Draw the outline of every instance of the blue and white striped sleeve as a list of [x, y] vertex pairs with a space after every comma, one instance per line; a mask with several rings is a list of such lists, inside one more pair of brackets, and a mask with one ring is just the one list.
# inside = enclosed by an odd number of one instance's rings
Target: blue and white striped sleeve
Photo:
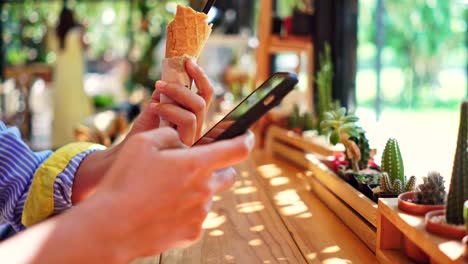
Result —
[[[25, 229], [22, 219], [27, 200], [32, 200], [36, 197], [28, 197], [31, 191], [31, 187], [36, 174], [44, 164], [51, 160], [54, 154], [50, 151], [36, 152], [31, 151], [23, 141], [17, 128], [7, 128], [0, 120], [0, 224], [6, 223], [11, 224], [16, 231]], [[99, 148], [86, 148], [71, 157], [63, 167], [56, 175], [42, 175], [53, 179], [53, 189], [50, 194], [42, 194], [42, 196], [50, 196], [53, 208], [51, 215], [59, 213], [72, 206], [71, 198], [74, 176], [80, 164], [86, 156]]]
[[50, 151], [35, 153], [31, 151], [21, 139], [20, 134], [17, 128], [8, 128], [0, 121], [0, 223], [7, 223], [12, 225], [16, 231], [24, 228], [21, 223], [21, 218], [23, 209], [34, 174], [37, 169], [52, 153]]
[[54, 185], [54, 214], [58, 214], [72, 207], [72, 203], [71, 199], [74, 176], [79, 166], [85, 157], [91, 153], [96, 151], [99, 149], [91, 149], [77, 155], [72, 158], [66, 168], [59, 174], [55, 180]]

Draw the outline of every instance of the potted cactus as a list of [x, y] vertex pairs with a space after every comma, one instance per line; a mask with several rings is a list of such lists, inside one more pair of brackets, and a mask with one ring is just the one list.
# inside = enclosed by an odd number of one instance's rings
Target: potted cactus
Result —
[[425, 215], [428, 211], [440, 210], [445, 208], [446, 196], [446, 192], [444, 182], [444, 178], [437, 172], [429, 172], [427, 177], [423, 177], [423, 183], [418, 186], [416, 191], [412, 192], [407, 192], [403, 193], [398, 196], [398, 205], [399, 209], [411, 214], [418, 215]]
[[450, 187], [448, 195], [446, 208], [445, 210], [433, 211], [426, 214], [426, 228], [428, 231], [438, 235], [457, 239], [461, 240], [466, 234], [466, 229], [464, 225], [463, 211], [464, 203], [468, 198], [468, 101], [465, 101], [462, 105], [461, 110], [459, 131], [456, 151]]
[[387, 142], [385, 148], [383, 152], [381, 166], [382, 175], [380, 179], [380, 187], [375, 189], [374, 190], [374, 201], [378, 202], [378, 198], [383, 197], [396, 197], [400, 194], [404, 192], [408, 192], [414, 190], [416, 180], [415, 176], [411, 176], [408, 181], [404, 173], [404, 166], [397, 139], [390, 138]]

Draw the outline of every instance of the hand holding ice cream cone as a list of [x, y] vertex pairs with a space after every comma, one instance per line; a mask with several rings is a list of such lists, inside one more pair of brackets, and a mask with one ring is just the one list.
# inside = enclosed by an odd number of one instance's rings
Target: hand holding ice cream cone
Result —
[[[211, 32], [211, 25], [208, 25], [207, 20], [208, 18], [206, 14], [195, 11], [189, 7], [184, 7], [179, 5], [174, 19], [167, 27], [166, 58], [163, 60], [161, 80], [168, 82], [178, 83], [183, 85], [190, 89], [192, 81], [190, 77], [186, 72], [185, 67], [185, 63], [187, 59], [192, 59], [196, 60], [200, 54]], [[161, 94], [161, 103], [171, 103], [172, 101], [163, 94]], [[161, 126], [168, 126], [172, 125], [161, 119]]]

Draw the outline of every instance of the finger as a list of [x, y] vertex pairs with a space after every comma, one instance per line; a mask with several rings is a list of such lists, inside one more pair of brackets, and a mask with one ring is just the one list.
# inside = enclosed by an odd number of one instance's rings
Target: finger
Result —
[[191, 112], [180, 107], [176, 105], [170, 104], [158, 104], [155, 110], [161, 118], [175, 125], [176, 125], [180, 138], [185, 145], [190, 146], [194, 143], [197, 126], [197, 119], [195, 115]]
[[172, 158], [180, 158], [187, 164], [193, 165], [193, 167], [203, 171], [214, 171], [234, 165], [247, 158], [254, 145], [254, 135], [250, 131], [243, 135], [229, 140], [224, 140], [205, 145], [195, 146], [182, 152], [179, 150], [172, 150], [166, 153], [170, 156], [176, 156]]
[[161, 81], [157, 81], [155, 84], [155, 88], [151, 97], [151, 101], [154, 102], [158, 102], [159, 104], [160, 100], [160, 93], [158, 89], [158, 86], [162, 85], [158, 83]]
[[[202, 97], [192, 92], [192, 91], [181, 85], [173, 83], [165, 84], [165, 85], [158, 82], [156, 90], [161, 94], [163, 94], [175, 101], [176, 103], [189, 110], [195, 114], [197, 118], [197, 127], [201, 128], [203, 124], [206, 112], [206, 103]], [[197, 135], [197, 139], [198, 137], [201, 135]]]
[[210, 179], [210, 183], [209, 183], [215, 194], [223, 191], [231, 187], [235, 181], [236, 176], [237, 174], [234, 168], [231, 167], [217, 171], [213, 173], [213, 177]]
[[207, 109], [210, 106], [214, 91], [213, 87], [209, 79], [203, 71], [195, 62], [191, 60], [187, 60], [186, 65], [186, 70], [189, 76], [193, 78], [195, 82], [198, 89], [198, 93], [203, 97], [206, 103]]
[[155, 103], [150, 103], [137, 118], [129, 134], [129, 136], [142, 132], [143, 132], [155, 129], [159, 127], [159, 117], [156, 111], [155, 111], [157, 104]]
[[129, 138], [131, 139], [129, 140], [138, 141], [137, 144], [149, 144], [159, 150], [161, 150], [187, 148], [187, 146], [182, 143], [179, 137], [179, 135], [174, 129], [166, 127], [167, 128], [161, 128], [148, 131], [147, 132], [139, 133]]

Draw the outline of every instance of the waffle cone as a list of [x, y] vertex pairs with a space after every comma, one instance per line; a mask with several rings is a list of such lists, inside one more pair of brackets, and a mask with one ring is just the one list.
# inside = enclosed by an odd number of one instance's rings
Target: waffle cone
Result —
[[207, 15], [196, 11], [189, 7], [185, 7], [178, 5], [176, 14], [174, 20], [168, 25], [167, 29], [166, 58], [170, 58], [182, 56], [189, 56], [194, 58], [198, 58], [212, 30], [211, 25], [207, 25]]

